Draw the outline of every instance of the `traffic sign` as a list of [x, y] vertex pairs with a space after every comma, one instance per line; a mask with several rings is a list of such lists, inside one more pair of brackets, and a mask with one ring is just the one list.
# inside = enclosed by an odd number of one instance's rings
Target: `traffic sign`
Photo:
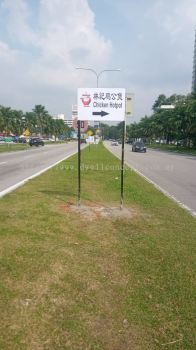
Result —
[[125, 117], [125, 89], [119, 88], [78, 88], [78, 120], [89, 120], [104, 121], [124, 121]]
[[92, 130], [88, 130], [87, 133], [88, 136], [92, 136], [93, 135], [93, 131]]

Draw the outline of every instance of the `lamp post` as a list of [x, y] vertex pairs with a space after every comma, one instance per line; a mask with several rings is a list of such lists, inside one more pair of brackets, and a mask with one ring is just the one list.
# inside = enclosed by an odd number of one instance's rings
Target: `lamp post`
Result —
[[99, 84], [99, 79], [100, 75], [104, 72], [113, 71], [120, 71], [120, 69], [107, 69], [103, 70], [98, 73], [93, 69], [90, 68], [76, 67], [76, 69], [91, 71], [92, 73], [96, 75], [97, 89]]

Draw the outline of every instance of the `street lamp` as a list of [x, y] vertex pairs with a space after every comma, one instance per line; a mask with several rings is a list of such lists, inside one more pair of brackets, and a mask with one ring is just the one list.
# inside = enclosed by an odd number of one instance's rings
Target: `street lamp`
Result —
[[85, 70], [93, 72], [96, 76], [97, 80], [97, 89], [98, 87], [99, 79], [100, 75], [104, 72], [113, 71], [120, 71], [120, 69], [107, 69], [103, 70], [98, 73], [93, 69], [90, 68], [76, 67], [76, 69]]

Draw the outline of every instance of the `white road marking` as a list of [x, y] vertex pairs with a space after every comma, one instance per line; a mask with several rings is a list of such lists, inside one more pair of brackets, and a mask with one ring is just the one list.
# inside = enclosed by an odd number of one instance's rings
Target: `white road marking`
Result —
[[19, 187], [20, 187], [30, 180], [40, 175], [53, 167], [57, 165], [61, 162], [72, 156], [78, 152], [76, 151], [74, 151], [74, 152], [68, 155], [62, 159], [58, 161], [53, 164], [29, 177], [28, 177], [14, 185], [11, 186], [4, 190], [0, 192], [0, 198], [1, 198], [7, 194], [13, 191]]
[[0, 162], [0, 165], [6, 164], [8, 162]]
[[[196, 217], [196, 212], [180, 201], [174, 196], [172, 195], [157, 184], [142, 173], [139, 171], [134, 167], [127, 162], [125, 160], [125, 163], [128, 167], [132, 169], [138, 174], [144, 178], [145, 178], [145, 180], [152, 184], [152, 185], [160, 191], [165, 195], [174, 201], [182, 208], [188, 211], [192, 216]], [[107, 145], [105, 145], [106, 147], [111, 153], [119, 158], [121, 157], [112, 152]]]
[[125, 164], [129, 167], [130, 167], [137, 173], [144, 178], [145, 178], [145, 180], [152, 184], [156, 188], [168, 197], [177, 203], [181, 208], [185, 209], [190, 212], [192, 216], [196, 217], [196, 212], [180, 201], [174, 196], [170, 194], [165, 190], [153, 181], [147, 177], [135, 168], [127, 163], [126, 161]]

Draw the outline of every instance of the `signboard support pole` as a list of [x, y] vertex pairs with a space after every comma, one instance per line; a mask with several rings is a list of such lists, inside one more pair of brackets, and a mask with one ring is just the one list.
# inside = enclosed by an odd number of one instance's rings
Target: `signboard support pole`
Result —
[[125, 121], [123, 121], [123, 125], [122, 140], [122, 148], [121, 165], [121, 203], [120, 208], [123, 209], [124, 193], [124, 152], [125, 136]]
[[81, 168], [81, 148], [80, 150], [81, 142], [81, 133], [80, 126], [81, 128], [80, 120], [77, 121], [78, 129], [78, 206], [80, 206], [81, 202], [81, 176], [80, 172]]

